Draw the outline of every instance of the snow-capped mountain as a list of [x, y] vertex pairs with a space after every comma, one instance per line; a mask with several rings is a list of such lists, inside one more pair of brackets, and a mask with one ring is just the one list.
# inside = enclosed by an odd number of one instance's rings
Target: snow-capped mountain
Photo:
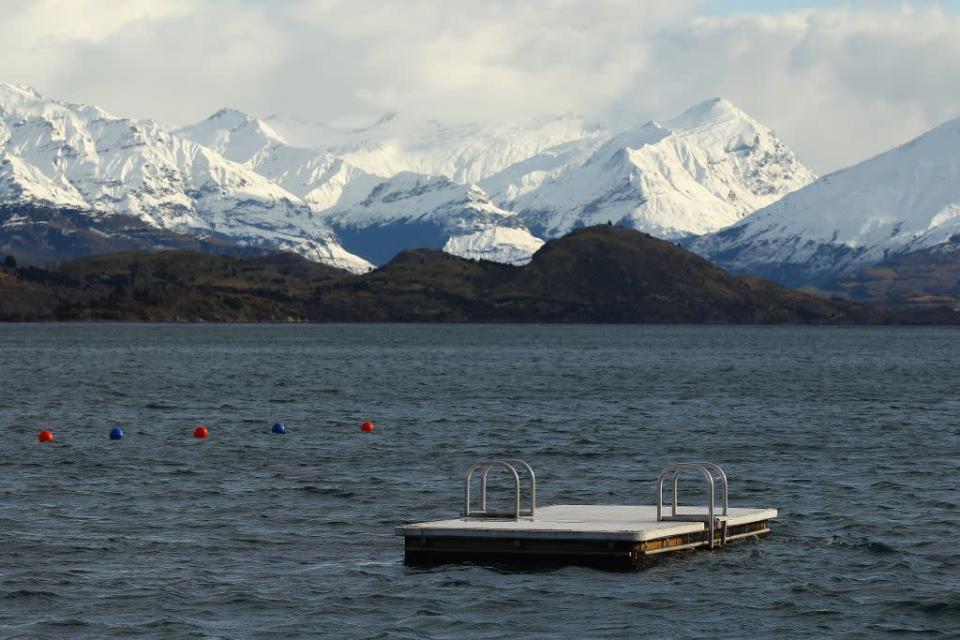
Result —
[[156, 123], [115, 117], [98, 108], [44, 99], [30, 89], [0, 84], [0, 203], [46, 205], [90, 212], [89, 216], [132, 215], [159, 229], [294, 251], [330, 264], [361, 272], [409, 247], [437, 247], [464, 256], [522, 264], [543, 244], [540, 237], [555, 237], [581, 226], [612, 221], [670, 239], [704, 233], [735, 223], [749, 213], [814, 180], [811, 172], [766, 128], [722, 99], [707, 101], [663, 125], [652, 123], [615, 135], [572, 114], [507, 125], [421, 123], [408, 116], [387, 115], [366, 128], [316, 125], [275, 116], [263, 120], [225, 108], [202, 122], [170, 132]]
[[612, 137], [582, 162], [569, 165], [533, 189], [519, 195], [511, 204], [535, 234], [550, 237], [560, 236], [578, 227], [609, 222], [638, 229], [665, 239], [708, 233], [735, 223], [748, 214], [815, 180], [814, 174], [768, 129], [727, 101], [717, 98], [696, 106], [663, 125], [651, 122]]
[[696, 240], [690, 248], [730, 269], [768, 276], [792, 284], [818, 282], [871, 265], [891, 256], [941, 244], [960, 232], [960, 118], [934, 129], [902, 146], [825, 177], [746, 218], [735, 226]]
[[405, 172], [379, 184], [360, 202], [335, 207], [325, 214], [325, 218], [333, 227], [348, 249], [378, 264], [386, 262], [403, 249], [415, 247], [439, 248], [464, 257], [480, 258], [515, 264], [526, 263], [543, 242], [531, 235], [517, 216], [496, 206], [478, 186], [458, 184], [444, 176], [431, 176]]
[[299, 198], [263, 176], [207, 148], [170, 133], [153, 121], [138, 122], [113, 116], [98, 107], [48, 100], [29, 88], [0, 84], [0, 202], [11, 204], [35, 204], [88, 210], [91, 217], [119, 214], [132, 215], [156, 228], [181, 233], [226, 237], [239, 243], [295, 251], [315, 260], [356, 271], [366, 271], [371, 265], [342, 249], [328, 225]]

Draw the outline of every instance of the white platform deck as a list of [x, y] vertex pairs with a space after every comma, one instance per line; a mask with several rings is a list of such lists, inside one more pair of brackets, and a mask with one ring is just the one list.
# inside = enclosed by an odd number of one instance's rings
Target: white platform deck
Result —
[[[461, 518], [411, 524], [398, 527], [396, 533], [405, 537], [430, 538], [452, 537], [463, 538], [503, 538], [542, 540], [590, 540], [644, 542], [679, 535], [706, 531], [707, 525], [702, 521], [656, 521], [656, 506], [556, 505], [536, 509], [535, 518], [507, 519], [494, 519], [481, 517]], [[747, 508], [731, 508], [725, 522], [731, 527], [764, 521], [778, 516], [777, 509]], [[677, 508], [679, 515], [700, 514], [706, 516], [707, 507], [681, 507]], [[668, 505], [664, 512], [671, 512]]]

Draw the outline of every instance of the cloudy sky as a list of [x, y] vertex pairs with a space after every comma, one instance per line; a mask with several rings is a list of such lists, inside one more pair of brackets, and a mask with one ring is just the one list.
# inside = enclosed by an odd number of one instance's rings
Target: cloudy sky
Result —
[[388, 110], [452, 120], [515, 120], [548, 113], [577, 112], [616, 128], [668, 117], [707, 97], [724, 96], [774, 129], [818, 173], [835, 170], [900, 143], [937, 124], [960, 115], [960, 0], [933, 2], [746, 0], [392, 0], [0, 0], [0, 81], [28, 84], [50, 97], [98, 104], [114, 113], [176, 125], [194, 122], [227, 105], [258, 115], [281, 113], [312, 120], [356, 122]]

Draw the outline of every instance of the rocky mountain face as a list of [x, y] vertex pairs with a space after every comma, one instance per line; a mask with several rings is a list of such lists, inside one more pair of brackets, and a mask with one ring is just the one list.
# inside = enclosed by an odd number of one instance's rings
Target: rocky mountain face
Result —
[[228, 237], [210, 233], [198, 235], [161, 230], [137, 217], [121, 214], [91, 216], [89, 210], [26, 204], [0, 205], [0, 256], [12, 256], [24, 265], [46, 265], [90, 255], [130, 251], [181, 250], [202, 251], [206, 253], [245, 256], [254, 256], [276, 250], [268, 247], [241, 244]]
[[851, 275], [865, 268], [895, 257], [947, 243], [960, 232], [960, 118], [946, 123], [901, 146], [851, 167], [826, 176], [768, 206], [730, 227], [697, 239], [690, 245], [693, 250], [734, 271], [759, 274], [792, 284], [821, 284], [840, 276]]

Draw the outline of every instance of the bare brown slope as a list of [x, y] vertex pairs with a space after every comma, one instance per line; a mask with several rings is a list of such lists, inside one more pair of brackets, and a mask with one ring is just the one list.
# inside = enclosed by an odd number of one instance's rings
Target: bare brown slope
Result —
[[844, 277], [824, 285], [825, 290], [848, 299], [886, 305], [932, 316], [936, 314], [947, 318], [960, 316], [960, 236], [948, 242], [931, 248], [894, 256], [888, 260], [853, 275]]

